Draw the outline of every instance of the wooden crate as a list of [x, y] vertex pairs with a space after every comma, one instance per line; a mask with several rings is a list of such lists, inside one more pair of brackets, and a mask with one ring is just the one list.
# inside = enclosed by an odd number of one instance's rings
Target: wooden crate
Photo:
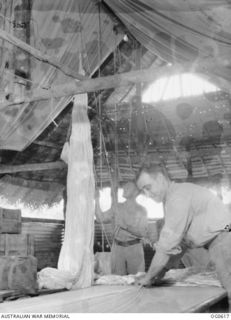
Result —
[[34, 255], [34, 238], [32, 235], [26, 234], [1, 234], [0, 237], [0, 256], [7, 256], [18, 255], [23, 256]]
[[37, 274], [37, 259], [32, 256], [2, 256], [0, 259], [0, 289], [3, 290], [10, 290], [8, 289], [16, 290], [20, 292], [35, 293], [37, 288], [37, 282], [36, 284]]
[[21, 210], [14, 210], [2, 208], [0, 208], [0, 233], [17, 234], [21, 233]]
[[22, 234], [32, 234], [34, 237], [34, 255], [38, 261], [38, 271], [46, 267], [52, 267], [57, 268], [57, 265], [63, 237], [64, 222], [59, 220], [52, 220], [42, 219], [28, 218], [22, 217]]

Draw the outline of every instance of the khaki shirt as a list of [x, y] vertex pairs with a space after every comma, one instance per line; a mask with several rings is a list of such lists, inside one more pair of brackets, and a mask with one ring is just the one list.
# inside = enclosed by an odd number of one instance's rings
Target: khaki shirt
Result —
[[[115, 205], [109, 210], [101, 213], [101, 218], [103, 222], [109, 222], [113, 223], [114, 227], [114, 238], [121, 241], [127, 241], [139, 238], [142, 238], [147, 236], [148, 223], [146, 210], [140, 205], [137, 203], [132, 201], [132, 202], [127, 201], [123, 203], [119, 203]], [[119, 225], [123, 226], [124, 228], [128, 228], [128, 230], [125, 230], [119, 227]]]
[[222, 202], [222, 201], [206, 188], [190, 183], [177, 183], [171, 182], [164, 205], [165, 222], [160, 234], [159, 240], [156, 245], [156, 250], [161, 250], [167, 254], [175, 255], [181, 252], [183, 245], [191, 248], [203, 246], [211, 240], [223, 230], [227, 224], [230, 224], [231, 220], [231, 213]]

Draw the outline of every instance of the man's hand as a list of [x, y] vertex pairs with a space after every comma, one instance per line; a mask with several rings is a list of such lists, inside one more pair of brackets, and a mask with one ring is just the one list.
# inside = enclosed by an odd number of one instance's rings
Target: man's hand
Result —
[[146, 275], [142, 277], [137, 279], [136, 281], [136, 285], [139, 285], [143, 287], [143, 286], [148, 287], [152, 286], [153, 283], [154, 285], [154, 280], [149, 277]]

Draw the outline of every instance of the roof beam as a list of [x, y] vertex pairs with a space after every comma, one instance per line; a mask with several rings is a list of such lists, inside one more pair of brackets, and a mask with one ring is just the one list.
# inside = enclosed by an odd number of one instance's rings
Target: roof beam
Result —
[[67, 167], [67, 165], [62, 161], [57, 161], [55, 162], [35, 163], [31, 164], [15, 165], [0, 165], [0, 174], [13, 173], [19, 172], [38, 171], [50, 170], [57, 169], [62, 169]]
[[154, 70], [149, 68], [147, 69], [137, 70], [113, 75], [109, 76], [70, 82], [63, 85], [58, 85], [53, 87], [49, 90], [42, 89], [38, 89], [31, 92], [28, 92], [23, 101], [13, 102], [1, 105], [1, 108], [24, 103], [29, 103], [33, 101], [48, 100], [52, 98], [60, 98], [66, 96], [74, 96], [82, 93], [93, 92], [101, 90], [126, 86], [142, 82], [151, 82], [161, 77], [173, 75], [180, 72], [196, 72], [206, 79], [213, 82], [219, 87], [230, 93], [231, 93], [231, 89], [229, 81], [211, 73], [215, 66], [215, 62], [210, 61], [208, 62], [202, 62], [192, 66], [192, 63], [170, 66], [165, 66], [159, 67]]
[[79, 74], [68, 67], [64, 65], [60, 64], [60, 63], [57, 59], [46, 54], [22, 41], [11, 34], [1, 29], [0, 30], [0, 38], [1, 38], [14, 45], [26, 52], [30, 54], [39, 60], [52, 66], [58, 69], [64, 73], [66, 75], [73, 78], [81, 80], [88, 78], [84, 76]]

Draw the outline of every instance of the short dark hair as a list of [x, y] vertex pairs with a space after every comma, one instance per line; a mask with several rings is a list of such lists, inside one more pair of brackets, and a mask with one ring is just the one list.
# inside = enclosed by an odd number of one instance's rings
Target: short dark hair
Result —
[[161, 164], [157, 164], [145, 165], [142, 167], [140, 169], [137, 174], [136, 179], [137, 180], [138, 180], [141, 174], [145, 172], [155, 177], [160, 173], [168, 179], [169, 179], [169, 176], [167, 171], [164, 165], [160, 163]]

